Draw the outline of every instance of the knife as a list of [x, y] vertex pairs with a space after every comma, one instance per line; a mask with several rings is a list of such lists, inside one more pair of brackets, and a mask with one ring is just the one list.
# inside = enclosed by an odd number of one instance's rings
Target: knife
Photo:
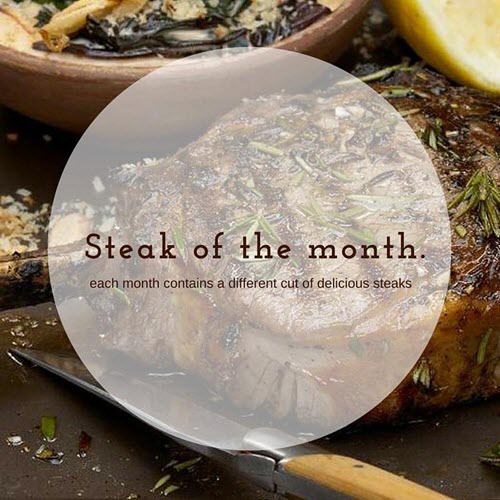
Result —
[[[259, 451], [240, 451], [216, 449], [191, 441], [189, 436], [170, 435], [165, 424], [112, 396], [99, 385], [76, 355], [52, 353], [29, 349], [14, 348], [9, 351], [14, 355], [54, 374], [140, 419], [151, 426], [160, 429], [172, 439], [186, 447], [219, 463], [226, 468], [247, 478], [268, 492], [290, 495], [306, 499], [330, 499], [357, 498], [363, 500], [444, 500], [448, 497], [379, 468], [349, 457], [332, 454], [312, 445], [302, 445], [291, 448], [283, 448], [280, 442], [286, 442], [288, 436], [273, 429], [264, 428], [245, 430], [245, 445]], [[185, 406], [186, 411], [204, 412], [204, 416], [216, 425], [235, 432], [241, 432], [241, 425], [207, 409], [193, 408], [193, 402], [176, 396], [175, 406]]]

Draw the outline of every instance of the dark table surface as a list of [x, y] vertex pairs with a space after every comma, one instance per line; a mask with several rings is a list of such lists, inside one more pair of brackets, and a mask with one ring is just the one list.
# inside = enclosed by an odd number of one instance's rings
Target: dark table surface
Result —
[[[183, 461], [197, 456], [120, 411], [35, 368], [17, 365], [5, 352], [15, 343], [50, 349], [67, 346], [67, 340], [51, 305], [43, 305], [33, 308], [0, 313], [0, 465], [0, 497], [19, 498], [125, 498], [134, 493], [144, 498], [159, 497], [159, 491], [152, 493], [151, 489], [159, 478], [165, 474], [164, 468], [173, 459]], [[319, 442], [325, 449], [357, 458], [402, 475], [456, 498], [479, 499], [500, 498], [500, 471], [479, 463], [478, 456], [500, 438], [500, 405], [498, 399], [450, 409], [425, 420], [401, 426], [343, 432]], [[31, 190], [38, 203], [50, 202], [67, 159], [78, 140], [77, 136], [55, 130], [0, 107], [0, 194], [9, 194], [22, 187]], [[194, 468], [173, 474], [171, 482], [181, 487], [170, 498], [273, 498], [271, 494], [264, 492], [207, 460], [201, 460]], [[39, 427], [41, 415], [56, 415], [58, 420], [58, 438], [52, 448], [66, 453], [61, 465], [52, 465], [32, 459], [35, 452], [42, 442]], [[82, 429], [93, 437], [88, 458], [77, 458], [78, 437]], [[9, 447], [2, 440], [10, 434], [20, 435], [25, 443], [18, 447]], [[22, 335], [11, 335], [14, 325], [22, 325]]]

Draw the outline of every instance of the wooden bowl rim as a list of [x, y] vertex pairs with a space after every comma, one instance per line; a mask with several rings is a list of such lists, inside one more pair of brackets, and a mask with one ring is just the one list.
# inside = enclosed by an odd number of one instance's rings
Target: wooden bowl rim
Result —
[[[94, 63], [95, 59], [88, 57], [83, 62], [75, 62], [71, 59], [65, 60], [61, 57], [51, 58], [49, 53], [42, 53], [38, 55], [18, 50], [8, 46], [0, 45], [0, 64], [32, 73], [41, 73], [48, 76], [61, 77], [81, 82], [86, 81], [113, 82], [118, 83], [125, 81], [136, 80], [153, 70], [179, 58], [163, 58], [153, 55], [140, 58], [106, 59], [100, 60], [98, 64]], [[287, 50], [295, 50], [304, 38], [328, 38], [328, 32], [334, 33], [368, 5], [369, 0], [345, 0], [335, 11], [302, 30], [270, 46], [270, 47]], [[151, 64], [145, 64], [145, 60], [150, 60]], [[135, 64], [139, 59], [143, 64]]]

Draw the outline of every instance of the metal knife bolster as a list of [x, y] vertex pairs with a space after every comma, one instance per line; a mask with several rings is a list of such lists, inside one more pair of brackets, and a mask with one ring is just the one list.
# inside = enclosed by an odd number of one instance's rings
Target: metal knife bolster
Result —
[[258, 453], [249, 452], [243, 453], [241, 459], [246, 455], [247, 459], [243, 467], [239, 472], [244, 475], [246, 471], [251, 473], [252, 480], [268, 491], [284, 494], [291, 494], [303, 498], [340, 500], [351, 498], [339, 492], [335, 492], [320, 484], [292, 474], [286, 470], [287, 463], [295, 457], [325, 453], [320, 448], [310, 444], [306, 444], [290, 448], [283, 447], [282, 442], [289, 442], [289, 437], [284, 432], [280, 438], [280, 432], [275, 429], [258, 428], [250, 431], [245, 437], [245, 442], [252, 448], [261, 449]]

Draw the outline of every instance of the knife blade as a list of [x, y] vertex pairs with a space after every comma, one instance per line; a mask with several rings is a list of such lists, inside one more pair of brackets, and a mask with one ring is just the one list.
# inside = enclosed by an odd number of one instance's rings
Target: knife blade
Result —
[[180, 444], [208, 458], [216, 461], [226, 468], [244, 476], [269, 492], [292, 495], [307, 499], [342, 499], [347, 498], [399, 500], [443, 500], [447, 497], [389, 472], [351, 458], [327, 453], [315, 446], [307, 444], [285, 449], [280, 443], [288, 441], [289, 436], [274, 429], [249, 429], [210, 410], [197, 406], [193, 409], [194, 402], [174, 394], [176, 408], [184, 406], [186, 411], [201, 412], [202, 418], [210, 418], [213, 423], [237, 434], [244, 432], [244, 441], [253, 451], [238, 451], [212, 448], [199, 443], [192, 435], [181, 435], [163, 423], [124, 401], [115, 398], [100, 386], [77, 356], [22, 348], [14, 348], [9, 351], [19, 359], [28, 361], [76, 386], [133, 415], [149, 425], [158, 429]]

